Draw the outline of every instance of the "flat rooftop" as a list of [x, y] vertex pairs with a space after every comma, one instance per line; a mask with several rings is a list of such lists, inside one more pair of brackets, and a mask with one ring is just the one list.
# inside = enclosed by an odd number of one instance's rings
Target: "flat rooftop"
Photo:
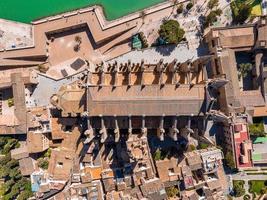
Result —
[[88, 87], [88, 105], [90, 116], [97, 116], [102, 115], [111, 116], [115, 115], [122, 116], [135, 115], [160, 116], [163, 114], [168, 115], [198, 115], [205, 109], [205, 85], [196, 85], [190, 89], [188, 85], [181, 86], [175, 89], [175, 85], [166, 85], [162, 88], [158, 85], [150, 85], [143, 88], [139, 85], [129, 87], [125, 86], [121, 86], [114, 89], [111, 87], [104, 87], [100, 89], [97, 87]]

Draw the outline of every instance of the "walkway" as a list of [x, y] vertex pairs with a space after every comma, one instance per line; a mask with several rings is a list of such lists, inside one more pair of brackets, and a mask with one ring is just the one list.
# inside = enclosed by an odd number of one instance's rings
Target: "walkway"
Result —
[[251, 180], [267, 180], [267, 175], [262, 174], [256, 175], [248, 175], [244, 172], [240, 172], [240, 173], [232, 175], [230, 175], [230, 180], [243, 180], [245, 181], [244, 188], [246, 192], [246, 194], [250, 194], [249, 191], [249, 186], [248, 181]]
[[204, 46], [197, 49], [188, 49], [188, 48], [187, 44], [179, 44], [178, 46], [172, 45], [165, 47], [167, 46], [149, 48], [144, 50], [140, 50], [132, 51], [128, 53], [113, 59], [107, 62], [108, 63], [113, 63], [116, 61], [119, 63], [127, 63], [129, 59], [132, 63], [139, 63], [143, 59], [145, 63], [149, 63], [153, 64], [157, 63], [162, 59], [166, 62], [171, 62], [175, 59], [177, 59], [177, 62], [184, 62], [190, 59], [194, 60], [200, 56], [200, 55], [204, 55], [207, 50]]
[[234, 181], [235, 180], [246, 180], [244, 181], [253, 180], [267, 180], [267, 175], [262, 174], [256, 175], [246, 175], [246, 173], [242, 172], [237, 174], [231, 175]]

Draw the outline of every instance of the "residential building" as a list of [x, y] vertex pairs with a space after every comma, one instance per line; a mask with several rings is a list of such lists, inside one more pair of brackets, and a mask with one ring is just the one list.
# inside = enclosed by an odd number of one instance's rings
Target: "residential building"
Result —
[[[220, 135], [222, 139], [218, 142], [224, 147], [224, 152], [231, 152], [234, 158], [235, 162], [237, 168], [241, 168], [252, 167], [253, 165], [251, 153], [252, 149], [252, 145], [249, 134], [248, 125], [249, 123], [253, 123], [253, 117], [265, 117], [266, 113], [264, 112], [266, 105], [265, 77], [264, 73], [265, 69], [265, 40], [263, 36], [266, 31], [266, 17], [261, 17], [256, 23], [239, 26], [212, 28], [206, 33], [205, 38], [209, 47], [210, 55], [212, 55], [211, 66], [208, 77], [212, 78], [219, 77], [224, 77], [230, 82], [219, 89], [218, 102], [220, 107], [220, 111], [226, 114], [226, 116], [218, 121], [217, 122], [224, 126], [224, 131]], [[245, 74], [241, 71], [244, 65], [248, 65], [250, 69]]]

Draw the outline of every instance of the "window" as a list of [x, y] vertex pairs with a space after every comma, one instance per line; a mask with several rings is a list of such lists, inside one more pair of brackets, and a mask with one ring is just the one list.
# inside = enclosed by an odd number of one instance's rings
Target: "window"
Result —
[[215, 66], [216, 74], [220, 74], [219, 65], [218, 59], [215, 59], [214, 62], [215, 62]]
[[173, 174], [174, 172], [174, 168], [170, 168], [169, 170], [168, 168], [169, 174]]
[[63, 166], [63, 162], [57, 162], [57, 167], [58, 167], [62, 168]]
[[63, 126], [62, 128], [64, 132], [71, 132], [72, 130], [72, 126], [70, 125], [65, 125], [67, 126]]
[[212, 41], [212, 47], [215, 47], [215, 42], [212, 38], [211, 43]]

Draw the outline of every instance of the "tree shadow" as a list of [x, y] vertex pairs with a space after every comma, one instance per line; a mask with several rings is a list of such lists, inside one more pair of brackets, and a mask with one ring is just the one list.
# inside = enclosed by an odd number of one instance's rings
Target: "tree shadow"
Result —
[[168, 45], [158, 46], [155, 48], [156, 52], [157, 52], [163, 56], [168, 56], [172, 53], [176, 46], [177, 45], [171, 44], [173, 45]]
[[208, 45], [206, 43], [202, 42], [197, 48], [197, 53], [198, 57], [205, 56], [205, 55], [209, 55]]

